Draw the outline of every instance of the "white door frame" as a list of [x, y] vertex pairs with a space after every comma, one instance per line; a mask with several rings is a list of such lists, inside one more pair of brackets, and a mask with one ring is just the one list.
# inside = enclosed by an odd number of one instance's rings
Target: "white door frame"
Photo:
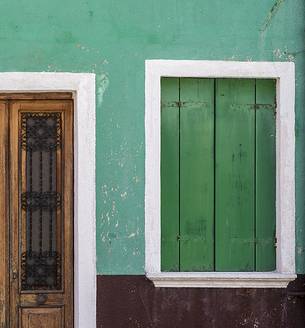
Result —
[[96, 245], [95, 222], [96, 218], [95, 195], [95, 74], [89, 73], [55, 73], [43, 72], [39, 73], [21, 72], [0, 73], [0, 93], [37, 92], [73, 92], [74, 98], [74, 308], [75, 328], [96, 328]]

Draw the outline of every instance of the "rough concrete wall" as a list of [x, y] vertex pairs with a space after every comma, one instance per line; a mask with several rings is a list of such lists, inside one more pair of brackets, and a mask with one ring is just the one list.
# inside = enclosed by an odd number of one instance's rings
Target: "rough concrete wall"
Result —
[[64, 0], [41, 1], [35, 0], [2, 0], [0, 4], [1, 17], [0, 24], [0, 71], [52, 71], [95, 72], [97, 76], [97, 264], [98, 272], [106, 274], [143, 274], [144, 270], [144, 82], [144, 60], [149, 58], [180, 59], [257, 60], [295, 61], [297, 70], [296, 134], [297, 138], [296, 170], [297, 174], [297, 266], [299, 272], [305, 272], [305, 201], [305, 133], [304, 88], [305, 84], [304, 41], [305, 4], [303, 0], [233, 0], [193, 1], [169, 0]]

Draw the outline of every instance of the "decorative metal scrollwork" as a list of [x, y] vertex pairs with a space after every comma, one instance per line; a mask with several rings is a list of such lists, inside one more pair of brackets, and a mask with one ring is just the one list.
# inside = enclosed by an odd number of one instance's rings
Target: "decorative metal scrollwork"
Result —
[[55, 192], [25, 192], [21, 194], [23, 195], [21, 200], [22, 204], [22, 208], [26, 210], [30, 209], [33, 211], [40, 209], [44, 209], [45, 210], [50, 209], [57, 210], [55, 209], [61, 206], [61, 197], [59, 193]]
[[44, 253], [36, 252], [23, 252], [21, 260], [21, 266], [22, 270], [21, 281], [22, 289], [25, 290], [53, 290], [60, 289], [61, 283], [61, 264], [60, 255], [56, 252], [42, 252]]
[[62, 206], [61, 194], [56, 190], [61, 187], [57, 177], [58, 163], [58, 156], [62, 141], [61, 113], [51, 112], [27, 112], [21, 114], [21, 132], [20, 139], [21, 151], [25, 152], [25, 173], [26, 189], [21, 194], [21, 207], [25, 213], [24, 217], [26, 221], [26, 251], [22, 252], [21, 267], [21, 284], [22, 290], [57, 290], [61, 288], [61, 261], [60, 248], [61, 243], [60, 210]]
[[34, 151], [47, 151], [54, 150], [61, 147], [61, 113], [22, 113], [22, 127], [21, 142], [23, 149]]

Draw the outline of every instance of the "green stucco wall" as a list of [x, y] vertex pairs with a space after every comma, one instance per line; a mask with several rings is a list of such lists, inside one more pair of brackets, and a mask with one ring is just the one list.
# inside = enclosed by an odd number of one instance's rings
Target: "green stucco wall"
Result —
[[64, 0], [41, 1], [35, 0], [1, 0], [0, 5], [1, 16], [0, 25], [0, 71], [51, 71], [94, 72], [97, 76], [97, 265], [98, 273], [111, 274], [144, 274], [144, 158], [145, 154], [144, 139], [144, 60], [149, 58], [182, 59], [295, 61], [297, 74], [296, 121], [296, 174], [297, 266], [298, 272], [305, 272], [305, 89], [304, 33], [305, 23], [305, 0], [188, 0], [124, 0]]

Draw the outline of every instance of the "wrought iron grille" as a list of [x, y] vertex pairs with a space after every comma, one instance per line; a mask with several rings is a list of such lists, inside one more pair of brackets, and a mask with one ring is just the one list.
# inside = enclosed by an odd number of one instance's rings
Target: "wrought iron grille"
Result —
[[21, 195], [21, 207], [25, 213], [26, 225], [26, 251], [22, 253], [21, 268], [22, 272], [21, 277], [21, 284], [22, 290], [55, 290], [61, 288], [61, 256], [58, 244], [60, 227], [58, 226], [57, 219], [62, 207], [61, 196], [57, 189], [57, 161], [58, 151], [61, 147], [62, 142], [61, 113], [40, 113], [21, 113], [21, 152], [25, 152], [25, 173], [26, 189]]
[[61, 260], [59, 252], [29, 252], [27, 251], [22, 254], [21, 262], [22, 274], [21, 278], [22, 282], [22, 290], [35, 290], [44, 289], [49, 290], [60, 289], [61, 285]]
[[22, 113], [22, 132], [21, 141], [22, 147], [28, 151], [50, 151], [55, 150], [61, 146], [61, 113]]
[[25, 210], [29, 209], [34, 210], [40, 209], [40, 208], [48, 210], [54, 210], [59, 207], [60, 207], [61, 203], [61, 200], [60, 193], [56, 192], [25, 192], [23, 193], [22, 194], [22, 198], [21, 202], [22, 204], [22, 208]]

